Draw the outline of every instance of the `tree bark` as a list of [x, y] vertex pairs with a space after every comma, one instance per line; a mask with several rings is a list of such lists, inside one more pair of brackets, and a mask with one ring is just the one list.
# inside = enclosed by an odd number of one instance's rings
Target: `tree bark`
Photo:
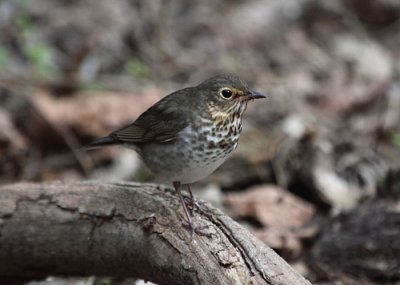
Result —
[[275, 253], [238, 224], [207, 203], [199, 201], [199, 209], [194, 214], [194, 220], [201, 232], [192, 236], [185, 224], [183, 212], [173, 191], [163, 186], [152, 184], [118, 183], [90, 182], [40, 184], [26, 183], [7, 185], [0, 187], [0, 275], [4, 278], [22, 277], [36, 278], [51, 275], [83, 276], [91, 275], [128, 277], [136, 277], [162, 284], [280, 284], [290, 285], [310, 284]]

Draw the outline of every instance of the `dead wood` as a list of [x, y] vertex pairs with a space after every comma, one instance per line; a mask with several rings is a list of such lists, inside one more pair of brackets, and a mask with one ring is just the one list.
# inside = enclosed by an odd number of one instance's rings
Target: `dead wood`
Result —
[[201, 233], [191, 237], [190, 231], [182, 224], [183, 215], [173, 191], [160, 185], [127, 183], [103, 183], [91, 182], [38, 184], [30, 183], [20, 183], [0, 187], [0, 274], [3, 278], [22, 277], [36, 278], [51, 275], [78, 276], [93, 275], [127, 277], [138, 277], [162, 284], [310, 284], [273, 251], [258, 240], [245, 229], [218, 210], [204, 202], [199, 201], [200, 209], [195, 214], [196, 224], [200, 227]]

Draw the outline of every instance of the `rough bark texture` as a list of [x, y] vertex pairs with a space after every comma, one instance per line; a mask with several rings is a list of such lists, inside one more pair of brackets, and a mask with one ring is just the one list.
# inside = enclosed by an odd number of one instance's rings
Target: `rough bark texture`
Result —
[[150, 184], [116, 183], [81, 182], [70, 184], [59, 183], [43, 184], [23, 183], [4, 186], [0, 187], [0, 277], [41, 277], [49, 275], [91, 275], [137, 277], [163, 284], [310, 284], [276, 254], [234, 221], [206, 203], [199, 202], [201, 211], [195, 213], [196, 224], [201, 227], [202, 233], [191, 237], [190, 231], [182, 225], [183, 213], [173, 192], [169, 189], [162, 186]]
[[327, 224], [322, 230], [311, 252], [309, 260], [315, 271], [325, 274], [328, 278], [332, 279], [336, 276], [340, 276], [342, 280], [346, 280], [346, 284], [400, 284], [400, 239], [399, 235], [400, 217], [400, 202], [392, 195], [383, 199], [375, 199], [365, 202], [358, 207], [331, 218]]

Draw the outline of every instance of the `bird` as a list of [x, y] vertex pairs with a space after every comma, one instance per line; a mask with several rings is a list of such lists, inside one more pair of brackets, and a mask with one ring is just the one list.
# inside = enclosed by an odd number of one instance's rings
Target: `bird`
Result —
[[262, 94], [252, 90], [247, 83], [237, 76], [223, 74], [214, 76], [193, 87], [187, 87], [169, 94], [157, 102], [143, 113], [131, 124], [115, 131], [104, 137], [97, 139], [85, 146], [85, 149], [93, 149], [106, 146], [121, 145], [135, 150], [144, 163], [159, 181], [173, 185], [182, 206], [192, 233], [196, 232], [196, 227], [189, 212], [181, 192], [182, 185], [186, 185], [191, 199], [191, 206], [195, 207], [195, 200], [191, 190], [190, 184], [205, 178], [217, 169], [237, 147], [242, 128], [242, 117], [249, 101], [255, 99], [267, 98]]

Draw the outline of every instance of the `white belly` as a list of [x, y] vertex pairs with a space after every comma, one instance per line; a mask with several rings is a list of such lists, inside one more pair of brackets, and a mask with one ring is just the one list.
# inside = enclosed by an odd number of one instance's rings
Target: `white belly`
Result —
[[222, 158], [215, 161], [211, 162], [207, 165], [192, 165], [195, 167], [189, 168], [185, 168], [175, 175], [170, 175], [170, 180], [172, 177], [172, 181], [179, 181], [183, 184], [189, 184], [200, 180], [208, 176], [216, 170], [225, 160], [225, 158]]
[[[193, 132], [191, 126], [182, 131], [175, 141], [171, 142], [161, 143], [147, 144], [143, 146], [140, 152], [145, 163], [155, 176], [156, 180], [165, 183], [170, 183], [178, 181], [184, 184], [193, 183], [206, 177], [216, 170], [226, 159], [230, 153], [237, 145], [237, 141], [229, 145], [225, 148], [209, 148], [207, 144], [212, 143], [216, 144], [225, 138], [223, 135], [218, 137], [207, 136], [207, 140], [201, 140], [196, 132]], [[157, 153], [153, 150], [157, 145]]]

